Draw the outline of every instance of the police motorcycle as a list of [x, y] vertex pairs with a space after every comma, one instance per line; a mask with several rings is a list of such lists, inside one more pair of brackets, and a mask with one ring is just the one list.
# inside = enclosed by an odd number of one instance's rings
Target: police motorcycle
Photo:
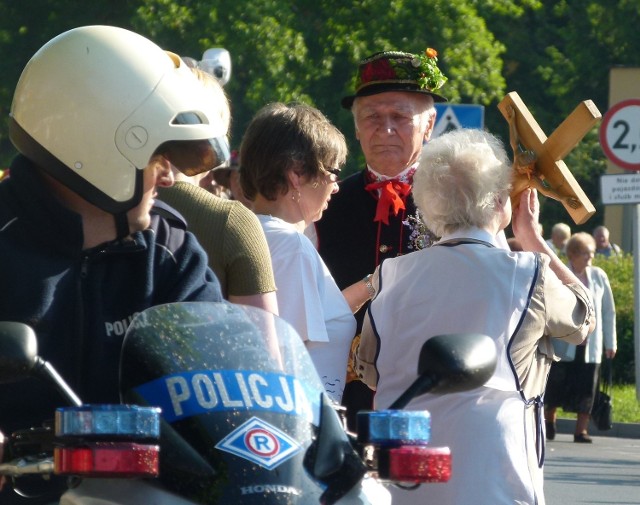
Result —
[[389, 504], [391, 495], [382, 484], [408, 486], [449, 480], [452, 459], [448, 448], [429, 447], [430, 413], [401, 410], [414, 396], [428, 392], [444, 394], [479, 387], [492, 375], [496, 361], [494, 341], [483, 335], [450, 335], [431, 338], [423, 345], [417, 379], [387, 411], [366, 411], [358, 413], [358, 434], [347, 433], [336, 406], [330, 403], [302, 341], [292, 327], [279, 318], [259, 309], [226, 303], [182, 302], [149, 308], [135, 317], [125, 336], [121, 352], [120, 373], [121, 405], [84, 405], [50, 364], [37, 355], [36, 337], [30, 327], [19, 323], [0, 322], [0, 382], [12, 382], [34, 374], [56, 385], [72, 406], [57, 408], [54, 422], [12, 434], [5, 450], [5, 463], [0, 462], [0, 472], [18, 491], [23, 476], [65, 476], [67, 489], [60, 498], [60, 505], [86, 505], [301, 504]]

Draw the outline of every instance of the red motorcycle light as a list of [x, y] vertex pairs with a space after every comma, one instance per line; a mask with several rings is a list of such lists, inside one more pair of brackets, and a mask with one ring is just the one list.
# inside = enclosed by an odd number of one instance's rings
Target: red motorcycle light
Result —
[[144, 477], [157, 477], [159, 470], [159, 446], [133, 443], [122, 443], [96, 442], [74, 447], [54, 447], [54, 473], [65, 475], [77, 475], [89, 477], [110, 477], [117, 478]]
[[388, 455], [381, 458], [379, 471], [382, 478], [394, 481], [419, 483], [436, 482], [447, 482], [451, 476], [451, 453], [449, 447], [428, 447], [404, 446], [383, 451]]

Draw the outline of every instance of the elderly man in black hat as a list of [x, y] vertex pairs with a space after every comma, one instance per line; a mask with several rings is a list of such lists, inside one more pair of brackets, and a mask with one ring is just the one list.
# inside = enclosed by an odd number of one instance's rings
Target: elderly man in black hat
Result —
[[[398, 256], [423, 247], [425, 238], [411, 194], [413, 174], [418, 163], [423, 144], [429, 140], [435, 124], [436, 114], [434, 103], [447, 100], [437, 92], [447, 80], [438, 67], [437, 52], [429, 47], [423, 54], [388, 51], [374, 54], [361, 62], [358, 69], [355, 94], [342, 99], [341, 106], [351, 110], [354, 118], [356, 137], [359, 141], [366, 160], [366, 168], [342, 181], [339, 192], [333, 195], [331, 204], [316, 226], [319, 251], [341, 290], [367, 276], [386, 258]], [[347, 408], [349, 427], [354, 428], [355, 413], [362, 408], [371, 408], [371, 391], [362, 383], [356, 379], [357, 375], [350, 370], [343, 401]], [[365, 311], [363, 307], [356, 315], [359, 335]]]

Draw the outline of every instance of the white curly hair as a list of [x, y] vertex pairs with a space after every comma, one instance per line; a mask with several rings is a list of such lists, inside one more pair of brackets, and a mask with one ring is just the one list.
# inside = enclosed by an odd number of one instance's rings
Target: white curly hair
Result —
[[498, 202], [504, 203], [509, 197], [512, 179], [512, 167], [502, 143], [497, 137], [483, 130], [469, 129], [457, 129], [431, 140], [423, 149], [420, 162], [414, 177], [413, 197], [426, 226], [438, 237], [471, 227], [485, 228], [500, 217], [496, 212]]

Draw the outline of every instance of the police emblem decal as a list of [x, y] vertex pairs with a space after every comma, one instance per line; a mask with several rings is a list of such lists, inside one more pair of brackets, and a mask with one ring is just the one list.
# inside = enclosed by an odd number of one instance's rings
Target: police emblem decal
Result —
[[302, 450], [301, 445], [279, 429], [256, 417], [252, 417], [230, 433], [217, 444], [216, 448], [243, 458], [255, 463], [269, 470], [278, 466]]

